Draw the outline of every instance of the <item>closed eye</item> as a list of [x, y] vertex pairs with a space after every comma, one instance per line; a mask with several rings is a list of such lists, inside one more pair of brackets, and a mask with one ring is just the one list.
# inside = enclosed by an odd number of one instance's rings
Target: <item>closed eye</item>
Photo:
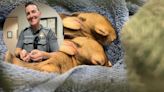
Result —
[[76, 46], [76, 47], [80, 48], [83, 47], [79, 44], [73, 41], [72, 41]]
[[85, 20], [86, 22], [86, 18], [80, 17], [79, 18], [80, 20], [84, 22]]

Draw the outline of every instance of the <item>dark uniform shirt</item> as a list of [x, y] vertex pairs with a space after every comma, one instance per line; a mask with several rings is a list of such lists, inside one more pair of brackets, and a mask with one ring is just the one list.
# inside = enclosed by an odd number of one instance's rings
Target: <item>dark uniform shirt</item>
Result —
[[17, 46], [15, 47], [24, 49], [29, 52], [30, 52], [34, 49], [37, 49], [42, 51], [51, 52], [57, 51], [59, 46], [58, 47], [57, 37], [56, 37], [54, 32], [50, 29], [45, 28], [41, 26], [42, 27], [38, 30], [36, 31], [32, 31], [34, 30], [30, 27], [29, 27], [25, 29], [21, 32], [18, 40], [17, 45]]

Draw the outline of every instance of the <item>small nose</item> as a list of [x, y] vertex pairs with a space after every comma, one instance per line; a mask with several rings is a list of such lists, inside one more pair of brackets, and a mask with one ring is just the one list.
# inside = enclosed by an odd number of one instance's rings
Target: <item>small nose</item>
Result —
[[33, 16], [31, 12], [29, 15], [30, 18]]
[[100, 55], [102, 54], [94, 54], [91, 59], [91, 62], [96, 65], [104, 65], [105, 63], [105, 57], [103, 56]]

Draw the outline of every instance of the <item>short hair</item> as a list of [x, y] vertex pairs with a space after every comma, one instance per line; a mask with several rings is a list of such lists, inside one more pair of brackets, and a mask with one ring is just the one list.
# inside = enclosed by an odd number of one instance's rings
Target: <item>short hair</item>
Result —
[[38, 5], [36, 3], [32, 2], [28, 2], [26, 3], [25, 4], [25, 8], [30, 5], [35, 5], [39, 11]]

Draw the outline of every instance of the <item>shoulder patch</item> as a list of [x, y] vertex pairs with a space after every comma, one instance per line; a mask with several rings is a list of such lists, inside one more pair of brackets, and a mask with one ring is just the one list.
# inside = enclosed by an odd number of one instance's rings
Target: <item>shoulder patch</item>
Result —
[[42, 32], [45, 34], [46, 38], [51, 29], [49, 28], [42, 28], [41, 32]]

